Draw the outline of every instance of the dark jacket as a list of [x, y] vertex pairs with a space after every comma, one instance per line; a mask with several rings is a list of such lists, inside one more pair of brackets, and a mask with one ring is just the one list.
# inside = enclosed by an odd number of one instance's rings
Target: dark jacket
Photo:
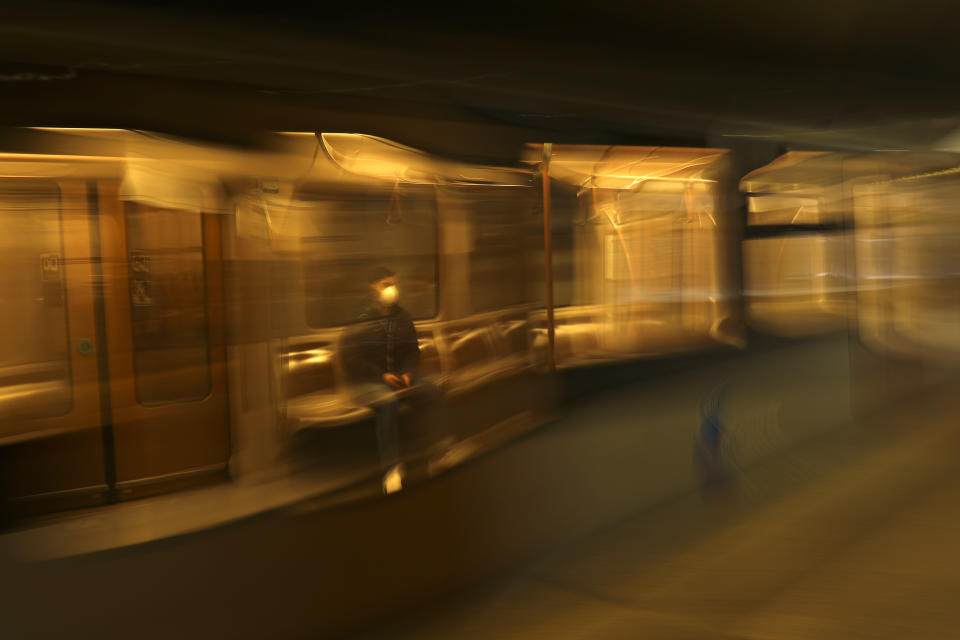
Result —
[[382, 376], [387, 373], [415, 375], [420, 358], [417, 334], [410, 313], [395, 304], [387, 314], [382, 316], [369, 299], [355, 316], [354, 323], [347, 328], [341, 340], [344, 367], [351, 382], [363, 382], [382, 381]]

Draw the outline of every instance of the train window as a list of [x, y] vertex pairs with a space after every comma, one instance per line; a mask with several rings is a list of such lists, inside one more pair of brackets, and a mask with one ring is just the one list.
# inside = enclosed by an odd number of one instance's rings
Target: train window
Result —
[[[578, 231], [582, 234], [583, 228], [578, 222], [577, 217], [581, 204], [574, 188], [559, 181], [554, 181], [551, 185], [551, 214], [553, 298], [555, 308], [585, 303], [575, 295], [576, 257], [575, 249]], [[542, 245], [542, 232], [537, 239], [541, 246], [537, 256], [538, 261], [542, 266], [544, 259]], [[544, 284], [542, 276], [537, 286], [543, 290]]]
[[66, 414], [73, 406], [63, 252], [63, 235], [59, 189], [53, 181], [4, 183], [0, 188], [0, 238], [3, 266], [0, 270], [0, 292], [4, 305], [2, 324], [6, 339], [0, 341], [0, 420], [39, 418]]
[[605, 277], [611, 283], [616, 283], [616, 292], [612, 301], [620, 303], [631, 302], [657, 304], [678, 302], [676, 295], [679, 290], [681, 274], [681, 235], [677, 233], [672, 220], [664, 219], [617, 229], [606, 234], [604, 247]]
[[542, 242], [542, 219], [534, 214], [537, 203], [535, 190], [521, 187], [472, 187], [458, 190], [463, 205], [470, 214], [472, 239], [469, 256], [470, 309], [473, 314], [537, 301], [542, 298], [543, 284], [542, 268], [535, 268], [530, 259], [532, 251], [537, 251], [542, 264], [542, 249], [537, 241]]
[[437, 314], [437, 217], [435, 193], [432, 187], [406, 185], [395, 189], [337, 194], [318, 190], [316, 196], [301, 192], [298, 198], [299, 231], [308, 324], [315, 329], [351, 323], [367, 293], [365, 279], [370, 267], [381, 264], [396, 272], [402, 294], [401, 302], [416, 320], [430, 318]]
[[202, 214], [198, 212], [164, 209], [133, 203], [126, 203], [126, 222], [136, 395], [140, 404], [158, 404], [199, 400], [210, 393], [209, 350]]

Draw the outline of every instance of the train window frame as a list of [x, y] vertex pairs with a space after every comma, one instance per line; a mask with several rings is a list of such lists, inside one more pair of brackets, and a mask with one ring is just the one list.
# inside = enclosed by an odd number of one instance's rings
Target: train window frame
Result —
[[[128, 277], [127, 294], [130, 307], [131, 353], [134, 382], [134, 395], [138, 404], [145, 407], [155, 407], [200, 402], [210, 397], [214, 391], [212, 368], [210, 324], [210, 307], [206, 248], [207, 236], [205, 223], [207, 212], [165, 208], [133, 201], [124, 201], [123, 216], [124, 238]], [[131, 276], [132, 265], [131, 256], [129, 215], [132, 209], [139, 207], [151, 209], [159, 215], [172, 211], [181, 211], [199, 216], [202, 296], [203, 301], [205, 370], [206, 390], [202, 395], [155, 401], [145, 401], [141, 396], [141, 372], [136, 355], [136, 339], [134, 330], [133, 313], [135, 306], [133, 284]]]
[[[61, 418], [70, 414], [76, 405], [74, 359], [72, 345], [71, 321], [69, 291], [66, 280], [65, 239], [63, 203], [63, 194], [59, 183], [52, 179], [15, 179], [0, 179], [0, 194], [23, 193], [28, 197], [37, 193], [36, 185], [48, 186], [56, 205], [56, 216], [59, 240], [59, 258], [60, 294], [62, 301], [64, 325], [65, 366], [67, 388], [69, 401], [63, 411], [55, 413], [31, 413], [11, 419], [18, 422], [23, 421]], [[33, 215], [34, 211], [25, 211], [24, 215]]]
[[[530, 233], [531, 229], [540, 230], [540, 238], [536, 246], [542, 248], [543, 244], [542, 204], [539, 191], [531, 185], [512, 184], [504, 185], [471, 184], [458, 186], [475, 189], [480, 193], [489, 188], [516, 190], [529, 190], [529, 212], [535, 213], [528, 220], [518, 206], [517, 211], [505, 213], [498, 208], [493, 213], [479, 209], [471, 209], [463, 211], [469, 231], [469, 248], [466, 259], [466, 266], [469, 276], [466, 310], [468, 315], [477, 316], [507, 310], [535, 307], [545, 303], [542, 293], [531, 295], [531, 284], [536, 278], [531, 276], [541, 265], [534, 267], [530, 259], [532, 254], [529, 241], [536, 233]], [[474, 284], [476, 280], [474, 271], [475, 261], [479, 255], [491, 256], [516, 255], [517, 260], [514, 266], [520, 266], [519, 273], [513, 272], [512, 276], [520, 275], [520, 300], [506, 303], [499, 299], [493, 304], [480, 304]], [[516, 233], [507, 234], [515, 243], [513, 247], [497, 247], [479, 254], [477, 250], [480, 229], [482, 225], [478, 224], [486, 215], [503, 216], [504, 225]]]

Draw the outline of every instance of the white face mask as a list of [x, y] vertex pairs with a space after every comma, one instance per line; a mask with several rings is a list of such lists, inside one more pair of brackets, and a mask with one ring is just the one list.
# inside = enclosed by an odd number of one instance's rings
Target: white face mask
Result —
[[398, 289], [394, 284], [381, 290], [379, 296], [380, 302], [385, 305], [391, 305], [395, 303], [398, 297]]

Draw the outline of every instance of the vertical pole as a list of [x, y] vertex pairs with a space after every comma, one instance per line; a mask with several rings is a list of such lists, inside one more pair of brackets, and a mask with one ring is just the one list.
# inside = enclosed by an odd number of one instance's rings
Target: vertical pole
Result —
[[543, 156], [541, 164], [543, 208], [545, 264], [545, 300], [548, 343], [547, 364], [550, 371], [555, 371], [556, 366], [555, 359], [555, 335], [552, 264], [552, 239], [549, 166], [552, 153], [552, 143], [544, 143], [543, 148]]
[[100, 211], [99, 186], [95, 180], [87, 180], [87, 214], [90, 226], [90, 252], [93, 275], [95, 338], [95, 350], [98, 366], [98, 384], [101, 415], [101, 434], [103, 453], [105, 481], [107, 485], [107, 501], [112, 503], [117, 501], [116, 453], [110, 384], [108, 332], [106, 326], [105, 290], [106, 284], [103, 271], [103, 253], [101, 227], [102, 217]]

